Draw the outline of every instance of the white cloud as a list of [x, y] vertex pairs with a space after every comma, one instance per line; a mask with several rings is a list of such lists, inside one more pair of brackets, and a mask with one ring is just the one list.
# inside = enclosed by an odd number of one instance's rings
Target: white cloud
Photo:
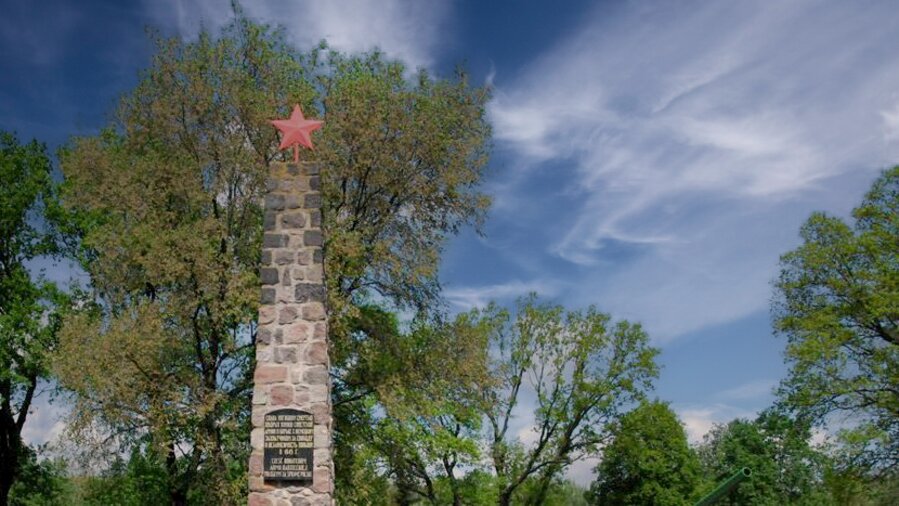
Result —
[[744, 400], [758, 399], [766, 396], [770, 396], [774, 388], [778, 383], [774, 380], [758, 380], [749, 382], [730, 388], [718, 393], [715, 397], [725, 401]]
[[[360, 0], [333, 2], [304, 0], [292, 2], [263, 1], [245, 2], [242, 6], [249, 17], [271, 24], [284, 26], [289, 39], [300, 49], [312, 47], [322, 39], [327, 39], [331, 47], [350, 52], [366, 51], [378, 47], [390, 57], [403, 60], [413, 68], [420, 66], [427, 67], [432, 64], [449, 15], [448, 3], [417, 2], [404, 0]], [[187, 37], [194, 36], [202, 26], [216, 28], [225, 24], [231, 17], [230, 1], [224, 0], [202, 0], [198, 2], [179, 0], [145, 2], [145, 7], [155, 19], [164, 24], [176, 28], [181, 35]]]
[[599, 457], [586, 457], [572, 463], [567, 470], [566, 474], [566, 478], [572, 481], [582, 487], [588, 487], [596, 477], [594, 470], [601, 460]]
[[701, 443], [704, 437], [715, 425], [724, 424], [736, 418], [744, 418], [751, 419], [755, 417], [757, 413], [738, 408], [725, 404], [714, 404], [706, 406], [673, 406], [673, 408], [684, 425], [688, 440], [693, 444]]
[[448, 287], [443, 292], [443, 296], [450, 302], [459, 309], [466, 310], [484, 306], [491, 301], [502, 302], [507, 302], [518, 297], [527, 295], [531, 292], [535, 292], [544, 297], [554, 297], [558, 292], [558, 285], [554, 282], [543, 280], [522, 281], [516, 280], [505, 283], [473, 287]]
[[[498, 214], [514, 215], [534, 200], [521, 198], [527, 179], [549, 161], [570, 166], [574, 178], [557, 182], [570, 197], [565, 205], [578, 207], [573, 219], [559, 222], [547, 252], [592, 270], [566, 296], [576, 305], [595, 302], [619, 315], [641, 318], [655, 336], [664, 340], [709, 325], [725, 323], [766, 309], [779, 255], [796, 244], [797, 227], [816, 208], [844, 214], [859, 198], [879, 169], [899, 158], [899, 143], [890, 141], [899, 131], [895, 92], [899, 87], [899, 54], [884, 49], [898, 35], [899, 13], [887, 3], [863, 9], [843, 3], [802, 1], [776, 4], [760, 2], [696, 2], [689, 5], [660, 2], [634, 2], [597, 10], [572, 35], [536, 58], [520, 80], [505, 82], [498, 76], [496, 99], [489, 108], [499, 146], [512, 155], [519, 170], [509, 178], [515, 184], [497, 185]], [[638, 246], [641, 251], [611, 269], [596, 268], [607, 262], [608, 245]]]
[[23, 428], [21, 435], [26, 444], [33, 446], [54, 442], [66, 429], [65, 418], [69, 411], [69, 407], [62, 402], [51, 403], [49, 395], [44, 394], [35, 397]]

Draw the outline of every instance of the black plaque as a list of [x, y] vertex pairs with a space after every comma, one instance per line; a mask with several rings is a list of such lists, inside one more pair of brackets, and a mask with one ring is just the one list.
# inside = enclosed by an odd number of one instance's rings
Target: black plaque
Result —
[[312, 482], [313, 460], [313, 415], [307, 412], [293, 409], [281, 409], [266, 414], [264, 418], [264, 447], [263, 476], [266, 481], [293, 482], [303, 482], [308, 484]]

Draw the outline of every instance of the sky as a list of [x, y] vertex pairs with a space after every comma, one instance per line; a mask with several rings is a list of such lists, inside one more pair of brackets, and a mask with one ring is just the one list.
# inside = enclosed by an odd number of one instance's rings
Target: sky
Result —
[[[798, 228], [816, 209], [846, 218], [881, 170], [899, 162], [899, 14], [893, 1], [683, 1], [549, 2], [475, 1], [244, 1], [249, 17], [284, 26], [289, 40], [302, 50], [325, 38], [332, 47], [351, 52], [380, 48], [389, 56], [444, 77], [462, 63], [476, 82], [494, 88], [487, 114], [494, 128], [493, 151], [483, 188], [495, 198], [482, 236], [469, 229], [449, 241], [440, 272], [445, 295], [455, 312], [494, 300], [507, 304], [534, 290], [547, 300], [575, 309], [593, 304], [619, 318], [642, 322], [661, 351], [662, 371], [655, 394], [675, 409], [695, 442], [715, 423], [753, 415], [773, 402], [772, 390], [787, 372], [781, 356], [785, 341], [772, 333], [769, 306], [780, 255], [799, 245]], [[0, 128], [17, 131], [21, 139], [38, 138], [54, 149], [74, 134], [93, 134], [104, 125], [118, 97], [134, 85], [152, 52], [145, 26], [190, 40], [202, 26], [215, 30], [230, 18], [229, 0], [45, 1], [38, 11], [27, 2], [0, 1]], [[42, 403], [25, 432], [32, 441], [44, 440], [59, 432], [59, 407]], [[581, 482], [589, 479], [590, 462], [576, 465], [570, 475]], [[527, 417], [521, 412], [518, 434], [529, 437]]]

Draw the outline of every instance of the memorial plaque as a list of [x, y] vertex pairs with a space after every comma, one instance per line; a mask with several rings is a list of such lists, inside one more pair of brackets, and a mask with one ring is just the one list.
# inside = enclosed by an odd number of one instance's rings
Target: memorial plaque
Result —
[[264, 441], [263, 477], [265, 481], [297, 482], [304, 482], [311, 485], [313, 468], [313, 414], [293, 409], [281, 409], [265, 414], [263, 427]]

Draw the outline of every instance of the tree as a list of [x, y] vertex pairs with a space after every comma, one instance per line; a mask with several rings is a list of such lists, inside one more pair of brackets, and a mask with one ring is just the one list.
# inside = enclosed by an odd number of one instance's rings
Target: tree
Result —
[[[608, 427], [628, 405], [642, 398], [657, 374], [656, 353], [640, 326], [621, 321], [613, 324], [610, 317], [591, 307], [584, 311], [564, 311], [562, 307], [540, 304], [534, 296], [520, 301], [514, 320], [509, 312], [493, 305], [458, 315], [452, 322], [433, 323], [417, 328], [406, 338], [417, 352], [398, 363], [421, 361], [430, 366], [419, 369], [424, 375], [403, 375], [404, 388], [390, 390], [399, 396], [383, 403], [384, 416], [378, 418], [371, 444], [395, 484], [398, 504], [415, 504], [422, 500], [432, 504], [562, 504], [573, 493], [571, 487], [559, 479], [571, 463], [593, 452], [608, 439]], [[533, 441], [526, 444], [510, 433], [521, 397], [535, 395]]]
[[719, 504], [736, 505], [777, 505], [782, 504], [815, 506], [834, 504], [823, 485], [824, 472], [827, 468], [827, 459], [825, 455], [810, 446], [811, 433], [809, 424], [770, 410], [763, 413], [755, 420], [736, 419], [725, 425], [718, 425], [708, 434], [698, 451], [707, 477], [712, 481], [710, 488], [743, 467], [748, 467], [752, 473], [751, 478], [741, 483], [738, 488]]
[[824, 424], [831, 416], [843, 416], [860, 424], [846, 435], [849, 446], [857, 450], [853, 463], [879, 474], [894, 470], [899, 462], [899, 305], [899, 166], [886, 171], [877, 179], [859, 207], [853, 210], [851, 226], [839, 218], [822, 213], [814, 213], [800, 230], [803, 245], [781, 257], [781, 273], [776, 285], [773, 309], [775, 327], [788, 341], [785, 356], [790, 368], [789, 376], [781, 386], [779, 395], [783, 404], [802, 416]]
[[[642, 399], [659, 372], [654, 360], [659, 351], [650, 346], [648, 337], [639, 325], [624, 321], [612, 322], [611, 317], [591, 307], [584, 311], [564, 311], [562, 307], [538, 304], [535, 297], [520, 302], [514, 322], [500, 318], [502, 325], [492, 335], [491, 348], [496, 353], [491, 365], [492, 383], [483, 388], [482, 406], [487, 423], [487, 446], [498, 483], [498, 504], [543, 504], [554, 481], [572, 462], [596, 451], [609, 437], [609, 424], [617, 420], [627, 406]], [[509, 434], [513, 413], [526, 389], [531, 389], [536, 397], [534, 413], [533, 443], [525, 445]]]
[[591, 504], [633, 504], [665, 506], [691, 505], [702, 480], [700, 464], [697, 456], [688, 444], [685, 431], [676, 415], [667, 404], [657, 401], [644, 403], [625, 415], [611, 429], [613, 436], [612, 442], [602, 450], [602, 460], [596, 469], [597, 477], [590, 489]]
[[71, 504], [72, 486], [65, 477], [66, 469], [65, 462], [60, 459], [39, 458], [37, 452], [30, 448], [26, 448], [26, 455], [20, 465], [20, 470], [17, 479], [9, 493], [9, 506], [67, 506]]
[[50, 163], [44, 147], [35, 141], [22, 146], [12, 134], [0, 132], [0, 268], [0, 504], [7, 505], [10, 489], [20, 476], [29, 453], [21, 437], [40, 379], [47, 377], [47, 355], [54, 345], [58, 320], [53, 310], [58, 295], [51, 284], [33, 280], [26, 265], [28, 261], [53, 252], [54, 242], [46, 221], [42, 218], [45, 200], [52, 199], [53, 186]]
[[419, 364], [415, 368], [402, 374], [392, 373], [393, 379], [384, 382], [392, 386], [380, 396], [383, 415], [374, 420], [369, 446], [373, 449], [392, 479], [399, 499], [426, 500], [433, 504], [485, 504], [490, 482], [486, 473], [474, 473], [482, 469], [481, 440], [482, 413], [480, 401], [481, 390], [492, 382], [488, 370], [490, 334], [496, 327], [496, 319], [476, 312], [459, 314], [452, 323], [415, 322], [410, 332], [390, 340], [390, 361], [377, 363], [363, 369], [377, 375], [400, 369], [408, 369], [408, 364]]
[[[80, 238], [75, 254], [91, 280], [96, 302], [67, 320], [56, 365], [61, 383], [76, 394], [80, 426], [99, 423], [131, 446], [148, 443], [167, 464], [171, 504], [184, 504], [195, 489], [208, 501], [231, 502], [243, 495], [258, 290], [258, 255], [264, 223], [261, 206], [268, 162], [283, 158], [268, 119], [298, 102], [310, 117], [322, 117], [326, 125], [308, 158], [323, 165], [325, 264], [329, 294], [337, 444], [353, 443], [356, 420], [369, 418], [378, 398], [390, 388], [391, 374], [361, 375], [355, 369], [389, 357], [369, 343], [393, 334], [371, 334], [361, 309], [376, 299], [384, 304], [423, 311], [437, 301], [437, 264], [444, 239], [465, 224], [479, 222], [489, 201], [477, 191], [490, 132], [484, 114], [485, 90], [471, 89], [461, 73], [456, 80], [436, 80], [421, 72], [410, 83], [403, 65], [375, 53], [351, 58], [320, 48], [301, 55], [285, 44], [281, 34], [248, 21], [239, 14], [217, 39], [204, 31], [195, 42], [159, 39], [156, 56], [136, 88], [124, 97], [112, 124], [98, 136], [74, 139], [60, 157], [65, 183], [61, 196], [68, 214], [67, 231]], [[354, 468], [338, 467], [338, 476], [356, 476]]]

